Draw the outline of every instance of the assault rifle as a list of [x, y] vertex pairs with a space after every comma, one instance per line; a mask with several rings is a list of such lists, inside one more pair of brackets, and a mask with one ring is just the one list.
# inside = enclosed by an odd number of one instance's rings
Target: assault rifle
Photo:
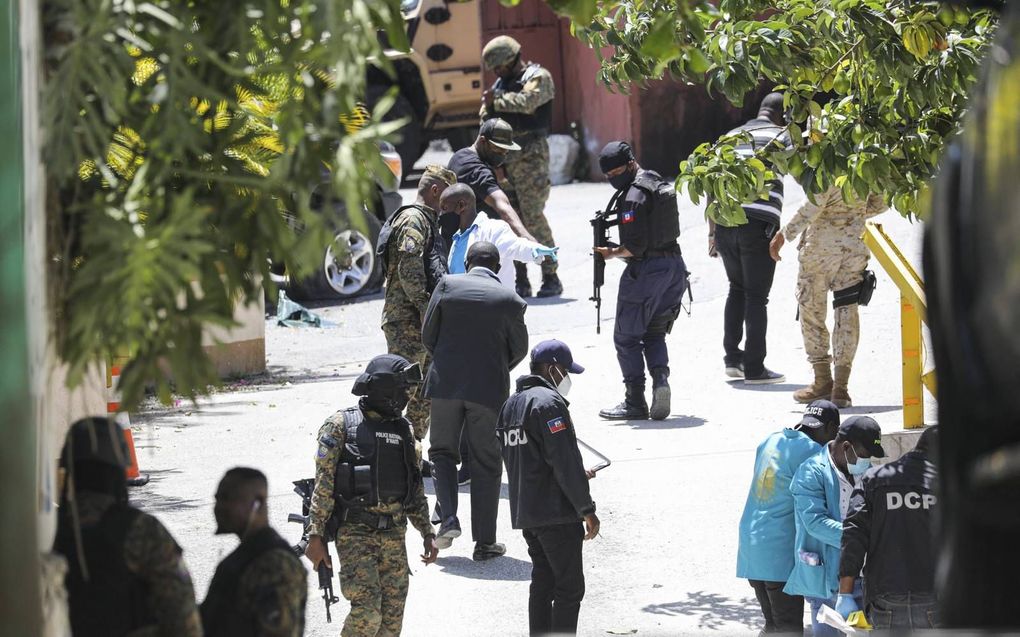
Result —
[[[619, 216], [618, 212], [597, 211], [594, 218], [590, 220], [593, 230], [593, 247], [618, 247], [615, 243], [609, 241], [609, 228], [619, 224]], [[606, 262], [602, 255], [593, 250], [593, 295], [588, 299], [595, 303], [596, 309], [596, 333], [601, 334], [601, 306], [602, 302], [601, 289], [604, 283]]]
[[[292, 549], [298, 557], [303, 556], [310, 540], [309, 535], [311, 499], [314, 488], [314, 478], [294, 481], [294, 492], [302, 498], [302, 514], [289, 514], [288, 522], [303, 524], [303, 533], [300, 541]], [[339, 598], [334, 594], [332, 581], [333, 577], [333, 571], [330, 563], [329, 542], [333, 537], [322, 538], [326, 553], [326, 558], [317, 567], [319, 587], [323, 592], [322, 598], [325, 605], [327, 623], [331, 623], [330, 605], [339, 602]], [[326, 535], [331, 536], [335, 535], [335, 528], [330, 532], [331, 525], [327, 523]]]

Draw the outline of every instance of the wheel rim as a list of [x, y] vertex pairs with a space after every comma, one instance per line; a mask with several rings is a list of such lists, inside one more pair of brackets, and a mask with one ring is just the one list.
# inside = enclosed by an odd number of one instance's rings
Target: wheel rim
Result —
[[348, 269], [339, 264], [333, 249], [333, 245], [327, 247], [324, 260], [324, 275], [329, 286], [339, 294], [347, 296], [355, 294], [363, 290], [371, 279], [375, 265], [375, 256], [370, 240], [357, 230], [348, 230], [337, 233], [333, 244], [350, 244], [351, 265]]

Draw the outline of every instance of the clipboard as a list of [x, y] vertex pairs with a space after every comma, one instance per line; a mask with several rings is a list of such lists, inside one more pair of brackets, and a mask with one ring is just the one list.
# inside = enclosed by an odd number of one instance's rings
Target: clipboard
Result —
[[611, 460], [606, 456], [586, 443], [582, 440], [578, 438], [577, 443], [582, 455], [582, 460], [587, 467], [589, 460], [594, 460], [595, 464], [589, 470], [597, 472], [611, 465]]

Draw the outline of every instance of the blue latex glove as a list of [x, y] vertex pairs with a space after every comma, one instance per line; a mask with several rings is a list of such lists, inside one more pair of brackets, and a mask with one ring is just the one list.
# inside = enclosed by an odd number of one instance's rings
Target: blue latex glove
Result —
[[558, 247], [552, 247], [552, 248], [541, 246], [533, 249], [533, 257], [536, 262], [541, 262], [545, 257], [549, 257], [554, 262], [558, 261], [557, 253], [559, 249]]
[[854, 598], [851, 594], [838, 594], [835, 609], [844, 619], [847, 619], [851, 613], [860, 610], [859, 607]]

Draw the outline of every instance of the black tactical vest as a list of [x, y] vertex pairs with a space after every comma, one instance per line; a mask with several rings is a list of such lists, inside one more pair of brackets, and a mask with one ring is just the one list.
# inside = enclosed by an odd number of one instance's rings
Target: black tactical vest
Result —
[[662, 178], [657, 172], [649, 170], [641, 170], [636, 176], [632, 185], [645, 193], [648, 198], [650, 221], [647, 227], [649, 235], [649, 241], [648, 245], [654, 249], [675, 245], [680, 235], [679, 216], [675, 186]]
[[290, 553], [293, 548], [270, 527], [265, 527], [244, 540], [240, 545], [217, 566], [214, 576], [210, 584], [208, 593], [200, 608], [204, 634], [208, 637], [241, 637], [258, 634], [254, 616], [240, 612], [237, 594], [240, 589], [242, 575], [250, 564], [265, 553], [275, 549], [283, 549]]
[[147, 626], [155, 626], [156, 620], [147, 605], [148, 586], [140, 577], [129, 571], [124, 555], [126, 535], [141, 512], [126, 505], [114, 505], [105, 512], [97, 524], [81, 528], [82, 546], [89, 579], [86, 583], [82, 570], [74, 536], [74, 523], [67, 505], [60, 513], [54, 550], [66, 558], [68, 567], [65, 583], [68, 595], [71, 628], [75, 637], [120, 637]]
[[[409, 506], [414, 496], [416, 483], [420, 478], [420, 468], [418, 464], [409, 421], [401, 417], [396, 428], [401, 441], [403, 468], [389, 466], [395, 457], [391, 455], [378, 455], [377, 431], [383, 423], [367, 419], [360, 408], [355, 407], [343, 411], [345, 443], [337, 463], [334, 482], [334, 496], [337, 508], [342, 507], [348, 510], [361, 510], [378, 505], [384, 497], [396, 497], [405, 507]], [[391, 479], [395, 476], [404, 476], [404, 485], [395, 485]]]
[[[506, 121], [512, 126], [515, 137], [519, 137], [534, 133], [546, 134], [551, 127], [553, 99], [538, 107], [533, 114], [496, 111], [495, 115]], [[517, 93], [523, 90], [525, 84], [542, 68], [538, 65], [533, 63], [527, 66], [519, 77], [509, 80], [497, 79], [493, 86], [494, 91]]]
[[[422, 256], [426, 275], [427, 291], [431, 294], [439, 282], [448, 272], [447, 262], [448, 250], [444, 241], [440, 234], [437, 223], [433, 221], [426, 242]], [[376, 251], [377, 256], [381, 261], [384, 272], [388, 272], [388, 249], [394, 223], [403, 212], [412, 208], [421, 210], [427, 217], [431, 217], [418, 204], [399, 207], [387, 220], [380, 231]]]

